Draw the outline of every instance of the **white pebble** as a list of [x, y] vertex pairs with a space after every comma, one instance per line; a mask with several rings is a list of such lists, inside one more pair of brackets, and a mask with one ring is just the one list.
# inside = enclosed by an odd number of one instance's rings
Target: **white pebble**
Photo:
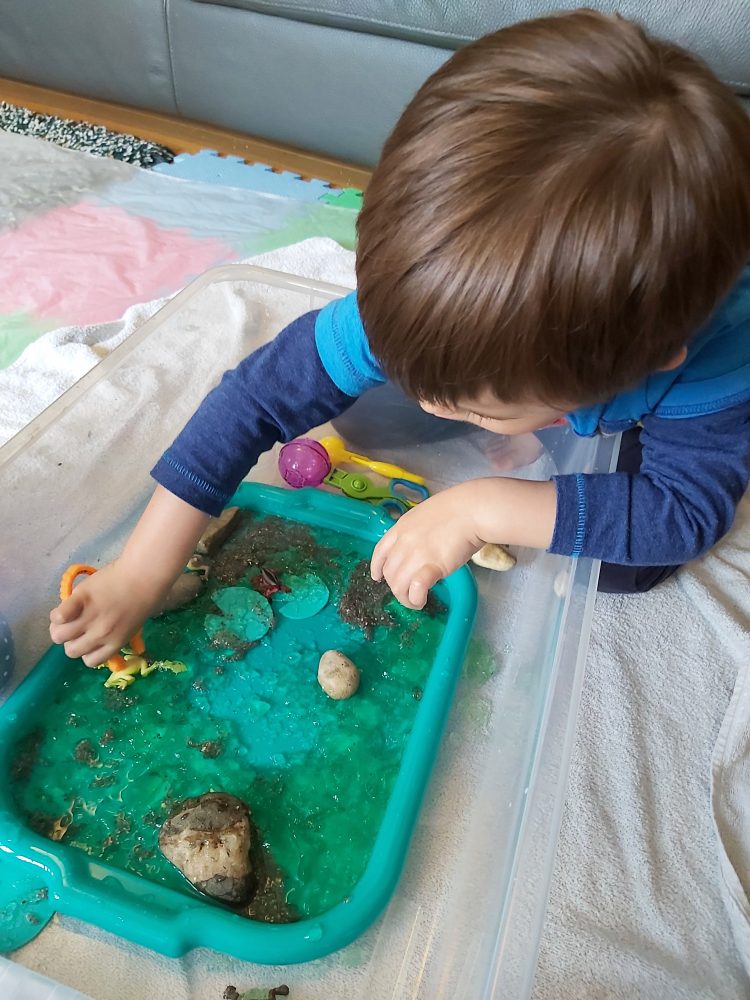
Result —
[[502, 546], [497, 544], [488, 543], [472, 556], [471, 561], [476, 565], [488, 569], [496, 571], [506, 571], [512, 569], [516, 564], [516, 558], [506, 549]]
[[360, 672], [353, 662], [339, 650], [327, 650], [320, 658], [317, 677], [321, 687], [329, 697], [335, 700], [342, 700], [350, 698], [358, 690], [360, 682]]
[[569, 569], [563, 569], [555, 576], [553, 584], [554, 593], [558, 598], [562, 599], [567, 596], [569, 581]]

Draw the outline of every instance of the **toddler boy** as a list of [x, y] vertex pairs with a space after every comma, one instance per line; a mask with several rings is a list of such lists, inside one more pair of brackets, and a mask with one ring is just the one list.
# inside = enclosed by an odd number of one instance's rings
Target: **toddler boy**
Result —
[[704, 553], [727, 531], [748, 481], [750, 460], [750, 191], [750, 122], [733, 96], [698, 59], [621, 18], [581, 11], [514, 25], [460, 49], [416, 94], [388, 140], [367, 192], [358, 227], [358, 292], [297, 320], [223, 378], [154, 468], [157, 490], [119, 559], [85, 581], [51, 615], [51, 638], [92, 666], [107, 660], [157, 607], [192, 552], [209, 515], [217, 515], [262, 452], [340, 414], [361, 394], [390, 377], [429, 412], [505, 434], [529, 432], [564, 418], [578, 435], [626, 431], [620, 471], [604, 475], [563, 475], [542, 483], [495, 477], [469, 481], [438, 494], [404, 515], [376, 546], [371, 568], [406, 606], [423, 607], [429, 587], [464, 563], [486, 542], [510, 543], [603, 560], [603, 588], [630, 592], [648, 589], [683, 562]]

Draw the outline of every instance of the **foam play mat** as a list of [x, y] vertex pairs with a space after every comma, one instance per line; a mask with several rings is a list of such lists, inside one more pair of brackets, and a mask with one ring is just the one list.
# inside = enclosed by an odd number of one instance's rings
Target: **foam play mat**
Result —
[[[208, 154], [178, 159], [174, 173], [145, 170], [130, 164], [59, 147], [42, 139], [0, 131], [0, 161], [3, 165], [0, 187], [0, 302], [0, 368], [9, 365], [41, 334], [62, 327], [79, 327], [116, 320], [132, 304], [168, 296], [214, 265], [240, 260], [317, 236], [326, 236], [352, 249], [359, 201], [357, 192], [336, 190], [322, 183]], [[206, 163], [214, 165], [212, 180], [206, 180]]]

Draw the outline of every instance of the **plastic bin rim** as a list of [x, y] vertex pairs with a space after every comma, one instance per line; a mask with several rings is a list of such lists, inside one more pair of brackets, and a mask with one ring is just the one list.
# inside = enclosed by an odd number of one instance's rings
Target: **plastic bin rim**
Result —
[[285, 291], [297, 292], [305, 296], [314, 295], [329, 301], [350, 293], [351, 288], [315, 279], [310, 279], [252, 264], [228, 264], [209, 269], [173, 296], [108, 355], [74, 383], [30, 422], [0, 447], [0, 471], [31, 443], [42, 436], [51, 424], [76, 404], [81, 397], [120, 366], [141, 343], [157, 328], [181, 309], [184, 305], [210, 285], [233, 281], [244, 281], [270, 285]]

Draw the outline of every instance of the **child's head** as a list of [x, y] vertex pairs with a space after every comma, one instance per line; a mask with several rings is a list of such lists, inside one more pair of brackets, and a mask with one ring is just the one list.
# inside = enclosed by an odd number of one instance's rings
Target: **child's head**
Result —
[[606, 399], [659, 369], [681, 363], [685, 345], [730, 288], [750, 254], [750, 122], [731, 92], [696, 58], [672, 44], [651, 38], [636, 24], [587, 10], [514, 25], [459, 50], [416, 94], [388, 140], [367, 191], [358, 229], [358, 301], [370, 344], [389, 375], [420, 401], [445, 416], [471, 410], [485, 417], [517, 417], [516, 424], [494, 427], [507, 432], [540, 426], [567, 409]]

